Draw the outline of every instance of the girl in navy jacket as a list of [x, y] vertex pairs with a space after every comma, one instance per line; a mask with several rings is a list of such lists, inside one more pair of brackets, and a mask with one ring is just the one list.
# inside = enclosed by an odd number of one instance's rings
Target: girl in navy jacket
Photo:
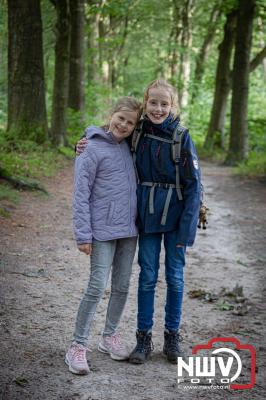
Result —
[[[142, 124], [140, 137], [137, 144], [133, 146], [138, 182], [137, 190], [138, 210], [139, 244], [138, 260], [140, 268], [138, 293], [137, 344], [130, 356], [129, 361], [133, 363], [142, 363], [146, 361], [152, 350], [152, 333], [154, 306], [154, 296], [158, 276], [161, 245], [163, 239], [165, 250], [165, 276], [167, 287], [165, 310], [164, 344], [163, 351], [169, 361], [175, 363], [181, 354], [179, 346], [179, 327], [182, 307], [183, 289], [183, 271], [185, 264], [185, 257], [186, 247], [193, 245], [196, 233], [201, 196], [200, 170], [195, 148], [187, 129], [181, 126], [177, 111], [177, 95], [174, 87], [164, 80], [155, 80], [146, 88], [144, 95], [144, 117]], [[181, 140], [181, 147], [180, 156], [175, 153], [175, 161], [173, 154], [174, 142]]]

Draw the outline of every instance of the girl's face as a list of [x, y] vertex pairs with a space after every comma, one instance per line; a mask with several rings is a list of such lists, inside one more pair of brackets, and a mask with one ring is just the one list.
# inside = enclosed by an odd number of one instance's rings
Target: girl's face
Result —
[[161, 124], [168, 116], [171, 110], [172, 104], [170, 93], [166, 89], [162, 88], [151, 88], [148, 93], [148, 98], [145, 111], [148, 118], [155, 124]]
[[133, 131], [136, 125], [138, 119], [138, 115], [137, 112], [133, 111], [125, 110], [120, 110], [112, 115], [110, 120], [109, 129], [113, 134], [118, 141], [119, 142], [121, 141], [130, 135]]

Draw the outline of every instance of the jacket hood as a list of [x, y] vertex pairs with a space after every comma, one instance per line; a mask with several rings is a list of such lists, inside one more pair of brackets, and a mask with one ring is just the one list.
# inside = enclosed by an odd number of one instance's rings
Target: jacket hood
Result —
[[117, 144], [117, 141], [112, 132], [108, 131], [106, 132], [103, 128], [94, 126], [89, 126], [89, 127], [85, 129], [86, 139], [98, 138], [101, 140], [103, 140], [113, 144]]

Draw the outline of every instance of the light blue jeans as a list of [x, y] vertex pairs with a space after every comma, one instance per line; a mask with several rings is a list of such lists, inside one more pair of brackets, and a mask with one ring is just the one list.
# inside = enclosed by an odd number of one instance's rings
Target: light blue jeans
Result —
[[85, 345], [87, 341], [96, 310], [98, 304], [102, 298], [107, 285], [112, 266], [111, 285], [111, 292], [107, 310], [105, 327], [102, 335], [110, 335], [114, 333], [120, 320], [127, 298], [129, 287], [133, 261], [137, 242], [137, 237], [132, 237], [108, 241], [100, 241], [94, 240], [92, 245], [91, 266], [89, 282], [86, 290], [80, 304], [77, 315], [74, 337], [74, 340], [78, 343]]

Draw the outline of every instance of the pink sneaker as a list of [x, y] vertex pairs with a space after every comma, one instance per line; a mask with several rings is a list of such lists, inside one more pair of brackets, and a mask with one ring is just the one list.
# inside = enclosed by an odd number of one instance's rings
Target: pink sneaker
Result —
[[114, 335], [108, 336], [102, 336], [99, 343], [98, 348], [99, 351], [105, 353], [109, 354], [112, 359], [120, 361], [129, 359], [129, 352], [126, 346], [122, 341], [120, 335], [116, 333], [112, 334]]
[[86, 356], [86, 351], [90, 351], [86, 347], [82, 345], [75, 342], [73, 342], [70, 347], [65, 357], [65, 361], [68, 366], [70, 371], [75, 374], [84, 375], [89, 373], [90, 371], [87, 361]]

